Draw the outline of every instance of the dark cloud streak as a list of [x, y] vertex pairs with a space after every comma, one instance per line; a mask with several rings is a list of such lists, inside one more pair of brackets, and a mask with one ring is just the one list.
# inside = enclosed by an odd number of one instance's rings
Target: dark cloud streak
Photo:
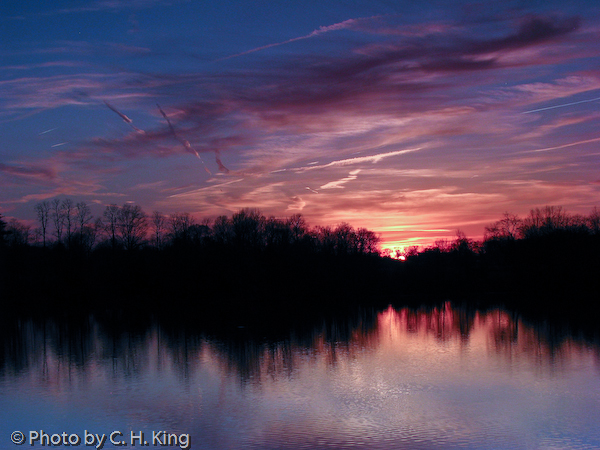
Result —
[[106, 101], [104, 101], [104, 104], [111, 110], [121, 117], [122, 120], [133, 128], [136, 132], [141, 134], [145, 134], [146, 133], [142, 130], [134, 126], [131, 119], [129, 117], [122, 113], [113, 106]]
[[31, 167], [10, 165], [2, 163], [0, 163], [0, 172], [1, 172], [18, 177], [32, 178], [37, 179], [44, 180], [48, 181], [56, 179], [58, 175], [57, 175], [56, 171], [49, 168], [45, 168]]
[[210, 170], [209, 170], [197, 151], [191, 147], [190, 143], [185, 139], [179, 137], [176, 132], [168, 117], [159, 105], [157, 103], [157, 106], [160, 112], [165, 119], [174, 138], [182, 144], [187, 151], [192, 153], [196, 155], [196, 156], [202, 163], [206, 172], [209, 174], [211, 174]]
[[[180, 99], [178, 120], [187, 125], [186, 129], [198, 149], [215, 152], [215, 161], [221, 172], [230, 173], [220, 156], [233, 149], [256, 150], [270, 139], [286, 133], [311, 133], [325, 130], [334, 132], [342, 128], [345, 118], [368, 115], [384, 119], [429, 114], [449, 108], [457, 98], [466, 98], [470, 89], [479, 82], [477, 74], [522, 64], [538, 65], [544, 63], [543, 59], [530, 58], [524, 62], [505, 61], [497, 56], [502, 53], [510, 53], [552, 42], [558, 45], [581, 27], [579, 18], [558, 19], [531, 15], [499, 38], [464, 36], [456, 32], [457, 27], [446, 25], [431, 32], [392, 35], [392, 41], [370, 46], [367, 51], [330, 56], [292, 58], [263, 70], [219, 73], [156, 74], [121, 72], [108, 78], [92, 74], [56, 77], [45, 80], [34, 78], [22, 78], [12, 107], [47, 106], [98, 102], [97, 98], [169, 98], [171, 102]], [[206, 171], [210, 173], [199, 153], [177, 132], [168, 116], [157, 103], [160, 113], [167, 123], [168, 130], [148, 130], [145, 135], [129, 136], [116, 140], [94, 139], [88, 147], [96, 155], [91, 158], [114, 160], [121, 158], [164, 157], [177, 154], [176, 150], [160, 143], [172, 137], [202, 162]], [[273, 169], [264, 157], [260, 160], [248, 160], [247, 174]], [[79, 152], [61, 152], [62, 160], [83, 160], [86, 149], [83, 145]], [[105, 100], [104, 104], [136, 130], [130, 119]], [[49, 94], [42, 103], [33, 93], [43, 89]], [[361, 29], [368, 29], [369, 21], [361, 21]], [[84, 99], [79, 92], [87, 92]], [[449, 75], [459, 75], [451, 80]]]
[[579, 17], [573, 17], [566, 19], [553, 19], [545, 17], [531, 16], [524, 19], [517, 32], [504, 38], [485, 41], [478, 43], [472, 43], [468, 52], [472, 54], [478, 54], [509, 50], [522, 48], [554, 40], [561, 37], [574, 32], [580, 28], [581, 20]]

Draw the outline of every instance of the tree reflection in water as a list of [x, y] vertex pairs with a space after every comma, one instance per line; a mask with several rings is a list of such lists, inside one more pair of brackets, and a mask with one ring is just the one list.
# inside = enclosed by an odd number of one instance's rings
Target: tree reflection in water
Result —
[[577, 326], [548, 318], [536, 320], [499, 308], [479, 309], [441, 304], [362, 311], [300, 322], [287, 331], [276, 323], [261, 327], [226, 327], [194, 326], [166, 318], [133, 320], [116, 316], [79, 316], [69, 320], [5, 319], [0, 329], [0, 385], [1, 435], [25, 428], [75, 432], [95, 426], [101, 433], [119, 428], [125, 432], [158, 429], [191, 434], [194, 448], [227, 449], [295, 449], [356, 448], [374, 450], [395, 448], [441, 450], [464, 448], [501, 449], [556, 448], [583, 449], [599, 447], [600, 437], [596, 423], [600, 408], [600, 343], [593, 327]]
[[40, 382], [58, 379], [67, 382], [74, 379], [73, 374], [83, 380], [88, 370], [103, 370], [112, 377], [137, 377], [149, 371], [159, 371], [168, 366], [177, 372], [182, 380], [189, 378], [200, 363], [209, 359], [229, 376], [238, 376], [241, 383], [259, 384], [266, 378], [293, 377], [299, 364], [324, 363], [334, 370], [340, 359], [351, 360], [361, 353], [376, 351], [383, 346], [401, 347], [418, 342], [426, 348], [430, 340], [442, 345], [453, 344], [459, 351], [480, 347], [509, 359], [528, 358], [540, 367], [552, 367], [584, 350], [592, 350], [600, 367], [600, 348], [598, 335], [571, 325], [554, 321], [524, 319], [519, 313], [498, 308], [483, 310], [452, 305], [447, 303], [412, 308], [404, 307], [395, 309], [391, 306], [384, 310], [364, 310], [342, 317], [330, 317], [299, 325], [286, 334], [270, 335], [269, 330], [238, 328], [209, 330], [151, 320], [135, 323], [88, 316], [67, 320], [5, 319], [0, 328], [0, 376], [13, 377], [25, 374], [36, 377]]

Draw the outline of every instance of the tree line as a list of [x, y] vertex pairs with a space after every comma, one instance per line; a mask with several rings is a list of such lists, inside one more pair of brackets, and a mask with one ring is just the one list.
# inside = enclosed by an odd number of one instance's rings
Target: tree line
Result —
[[137, 317], [142, 313], [167, 315], [185, 312], [185, 317], [237, 317], [245, 321], [249, 317], [294, 316], [311, 313], [325, 304], [329, 308], [353, 304], [373, 290], [373, 284], [383, 286], [387, 284], [377, 282], [380, 272], [375, 261], [379, 261], [379, 236], [372, 231], [342, 223], [335, 226], [309, 226], [302, 215], [296, 214], [286, 218], [267, 217], [257, 209], [243, 209], [231, 215], [198, 221], [187, 212], [166, 215], [156, 211], [147, 215], [138, 204], [106, 205], [100, 216], [94, 218], [85, 202], [58, 200], [39, 202], [35, 207], [39, 225], [35, 230], [13, 219], [7, 223], [0, 218], [0, 289], [3, 293], [2, 304], [6, 311], [35, 311], [43, 315], [62, 313], [66, 311], [128, 311]]
[[258, 209], [243, 209], [231, 215], [197, 221], [188, 213], [162, 214], [156, 211], [148, 215], [136, 204], [107, 205], [99, 217], [93, 217], [86, 204], [65, 199], [39, 203], [35, 205], [39, 227], [34, 230], [15, 220], [0, 221], [0, 288], [12, 307], [19, 307], [19, 298], [55, 310], [84, 305], [119, 309], [128, 305], [137, 311], [142, 304], [150, 310], [159, 309], [228, 313], [245, 317], [251, 314], [296, 314], [324, 307], [338, 308], [350, 304], [371, 305], [379, 302], [421, 300], [426, 296], [438, 298], [478, 298], [477, 302], [499, 299], [504, 305], [509, 302], [546, 308], [559, 298], [580, 311], [597, 304], [597, 278], [600, 271], [600, 213], [596, 207], [587, 215], [572, 215], [557, 207], [535, 208], [524, 218], [509, 213], [486, 227], [484, 239], [477, 242], [458, 230], [455, 240], [441, 240], [426, 248], [411, 247], [399, 255], [403, 263], [380, 251], [377, 233], [343, 223], [330, 227], [310, 227], [299, 213], [284, 219], [264, 216]]
[[334, 254], [378, 254], [380, 239], [376, 233], [365, 228], [355, 228], [344, 222], [334, 227], [326, 226], [310, 227], [300, 213], [284, 219], [263, 215], [258, 209], [244, 208], [229, 217], [222, 215], [212, 221], [208, 219], [197, 222], [193, 216], [186, 212], [167, 214], [156, 211], [147, 215], [138, 204], [126, 203], [121, 206], [112, 204], [105, 207], [100, 217], [94, 217], [88, 204], [67, 199], [43, 200], [34, 206], [38, 225], [35, 229], [13, 218], [7, 223], [0, 218], [0, 242], [11, 247], [34, 246], [46, 248], [62, 248], [89, 251], [108, 248], [131, 251], [147, 248], [163, 249], [171, 247], [195, 247], [211, 245], [231, 246], [241, 250], [261, 250], [286, 248], [290, 246], [299, 246]]
[[561, 308], [568, 304], [568, 311], [588, 314], [593, 310], [594, 317], [599, 318], [600, 309], [597, 300], [597, 281], [600, 270], [600, 212], [596, 207], [587, 215], [568, 214], [561, 206], [547, 206], [531, 209], [527, 216], [522, 217], [506, 212], [502, 218], [485, 227], [484, 239], [480, 241], [470, 239], [462, 232], [458, 230], [454, 241], [442, 240], [422, 250], [413, 247], [404, 252], [405, 263], [400, 271], [399, 279], [403, 281], [404, 291], [413, 293], [426, 292], [435, 296], [462, 297], [477, 298], [477, 302], [486, 302], [492, 297], [504, 305], [566, 312]]
[[121, 206], [112, 204], [105, 207], [100, 217], [93, 217], [89, 204], [65, 198], [41, 201], [34, 206], [38, 226], [34, 228], [15, 219], [5, 222], [0, 214], [0, 243], [10, 246], [28, 246], [80, 248], [84, 249], [105, 248], [132, 250], [148, 247], [162, 249], [167, 247], [206, 244], [210, 242], [246, 249], [250, 248], [263, 249], [302, 243], [303, 245], [336, 254], [374, 254], [406, 260], [422, 253], [463, 251], [481, 254], [504, 242], [533, 239], [557, 233], [571, 233], [593, 235], [600, 234], [600, 212], [596, 206], [588, 215], [571, 215], [558, 205], [531, 209], [528, 216], [522, 218], [506, 211], [501, 219], [485, 227], [483, 241], [471, 240], [461, 230], [457, 230], [455, 240], [442, 239], [427, 247], [412, 246], [402, 251], [379, 250], [380, 238], [376, 233], [365, 228], [356, 229], [344, 221], [335, 227], [327, 226], [310, 227], [300, 213], [284, 219], [264, 216], [258, 209], [244, 208], [229, 217], [222, 215], [213, 220], [205, 219], [199, 222], [188, 212], [164, 214], [159, 211], [146, 214], [138, 204], [126, 203]]

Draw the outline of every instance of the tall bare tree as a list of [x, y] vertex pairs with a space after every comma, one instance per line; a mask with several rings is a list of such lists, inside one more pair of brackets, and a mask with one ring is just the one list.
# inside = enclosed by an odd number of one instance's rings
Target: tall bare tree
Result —
[[190, 227], [194, 226], [194, 220], [192, 216], [186, 212], [181, 213], [174, 213], [169, 216], [169, 223], [170, 233], [174, 241], [177, 240], [187, 241], [189, 237], [189, 233]]
[[61, 204], [61, 207], [63, 212], [66, 229], [65, 228], [66, 233], [67, 243], [70, 247], [73, 233], [73, 223], [75, 208], [72, 200], [66, 197]]
[[40, 226], [41, 235], [43, 243], [43, 247], [46, 248], [46, 242], [47, 228], [50, 217], [50, 212], [51, 208], [50, 201], [45, 200], [40, 202], [35, 205], [35, 210]]
[[98, 234], [100, 234], [104, 228], [104, 225], [101, 218], [97, 217], [93, 224], [85, 226], [84, 231], [82, 237], [84, 247], [87, 251], [91, 251], [95, 244], [97, 239]]
[[82, 202], [78, 202], [75, 206], [75, 216], [77, 220], [79, 227], [79, 233], [83, 235], [85, 227], [91, 222], [93, 217], [91, 213], [90, 207], [83, 200]]
[[103, 214], [103, 219], [104, 229], [106, 233], [110, 239], [112, 248], [115, 249], [117, 244], [117, 235], [118, 228], [120, 209], [116, 204], [112, 204], [105, 207]]
[[121, 240], [125, 249], [130, 250], [138, 248], [144, 242], [148, 230], [147, 217], [139, 205], [134, 205], [126, 203], [121, 208], [118, 217], [118, 229]]
[[155, 247], [159, 249], [162, 248], [163, 244], [165, 229], [166, 221], [165, 217], [162, 213], [158, 211], [154, 211], [152, 214], [152, 223], [154, 231], [154, 241]]
[[58, 243], [62, 242], [62, 236], [64, 228], [65, 223], [65, 219], [63, 210], [61, 204], [61, 200], [57, 198], [51, 201], [51, 215], [52, 219], [55, 229], [55, 234]]

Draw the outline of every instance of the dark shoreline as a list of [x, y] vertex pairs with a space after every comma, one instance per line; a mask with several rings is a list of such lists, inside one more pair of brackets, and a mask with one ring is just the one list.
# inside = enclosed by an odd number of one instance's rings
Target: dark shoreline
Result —
[[20, 307], [24, 299], [45, 299], [35, 303], [65, 303], [75, 307], [98, 302], [111, 305], [115, 297], [119, 305], [134, 304], [138, 306], [184, 301], [217, 304], [222, 300], [243, 296], [249, 301], [258, 305], [265, 302], [308, 301], [313, 297], [335, 303], [343, 297], [352, 302], [362, 303], [360, 296], [391, 295], [398, 297], [424, 296], [445, 297], [478, 295], [482, 290], [500, 295], [520, 293], [535, 303], [543, 296], [578, 295], [585, 297], [576, 302], [589, 306], [600, 303], [600, 235], [579, 235], [556, 233], [543, 237], [502, 242], [487, 242], [485, 251], [457, 248], [445, 251], [434, 248], [409, 256], [405, 263], [375, 254], [338, 255], [319, 252], [292, 251], [284, 252], [240, 251], [234, 248], [191, 248], [187, 250], [146, 248], [134, 251], [102, 249], [89, 253], [68, 250], [63, 247], [45, 248], [31, 246], [0, 249], [0, 278], [4, 308]]
[[0, 243], [0, 300], [4, 315], [50, 317], [65, 315], [108, 314], [115, 316], [173, 318], [181, 323], [196, 322], [205, 317], [208, 324], [224, 327], [276, 322], [284, 329], [299, 321], [361, 308], [383, 308], [389, 304], [415, 306], [450, 300], [475, 308], [503, 307], [539, 317], [567, 317], [571, 320], [600, 324], [600, 216], [595, 209], [589, 217], [567, 216], [559, 209], [548, 207], [523, 220], [507, 214], [504, 219], [486, 228], [487, 238], [482, 242], [475, 242], [458, 233], [455, 242], [443, 242], [421, 251], [409, 249], [401, 261], [379, 254], [375, 233], [341, 224], [336, 228], [308, 228], [299, 215], [285, 221], [266, 217], [253, 210], [242, 210], [230, 219], [222, 217], [212, 225], [191, 225], [170, 235], [160, 246], [146, 242], [136, 246], [126, 245], [118, 239], [105, 239], [92, 247], [82, 237], [74, 233], [66, 244], [61, 241], [42, 246], [17, 239], [16, 229], [4, 231]]

